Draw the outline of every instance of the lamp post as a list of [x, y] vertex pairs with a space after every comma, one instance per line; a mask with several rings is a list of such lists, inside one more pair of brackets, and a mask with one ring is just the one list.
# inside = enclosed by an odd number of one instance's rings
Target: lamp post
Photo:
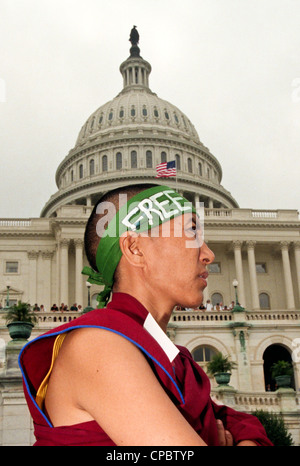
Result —
[[238, 283], [237, 279], [234, 279], [232, 283], [233, 286], [235, 290], [235, 305], [233, 309], [232, 308], [232, 312], [242, 312], [246, 310], [239, 304], [238, 300], [238, 296], [237, 291]]
[[86, 284], [88, 291], [88, 305], [84, 308], [82, 312], [85, 313], [89, 312], [89, 311], [93, 310], [93, 307], [91, 305], [90, 293], [91, 283], [90, 284], [87, 280]]
[[9, 293], [11, 285], [9, 278], [6, 282], [7, 295], [6, 298], [6, 304], [5, 308], [8, 309], [10, 307], [9, 304]]

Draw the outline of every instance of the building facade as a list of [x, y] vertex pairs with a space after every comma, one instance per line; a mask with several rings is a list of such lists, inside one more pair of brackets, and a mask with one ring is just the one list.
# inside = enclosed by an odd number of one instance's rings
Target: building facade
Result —
[[[149, 87], [151, 65], [141, 57], [138, 45], [133, 43], [129, 56], [120, 66], [124, 87], [115, 98], [98, 108], [82, 126], [75, 144], [57, 168], [56, 181], [58, 189], [43, 208], [39, 218], [23, 219], [0, 219], [0, 301], [3, 308], [20, 300], [46, 309], [37, 313], [39, 322], [34, 329], [31, 338], [65, 321], [78, 317], [79, 311], [51, 312], [51, 305], [76, 304], [86, 308], [89, 293], [94, 307], [99, 289], [95, 284], [88, 288], [81, 270], [87, 262], [83, 246], [83, 239], [86, 222], [97, 199], [112, 189], [128, 185], [154, 183], [167, 185], [177, 190], [193, 203], [202, 202], [204, 207], [204, 238], [215, 255], [205, 292], [204, 305], [208, 300], [218, 308], [211, 310], [174, 310], [167, 333], [175, 343], [186, 346], [203, 368], [217, 350], [229, 355], [237, 364], [237, 369], [233, 371], [229, 390], [220, 391], [212, 379], [214, 397], [248, 413], [261, 408], [276, 412], [282, 412], [295, 441], [299, 445], [300, 409], [299, 401], [300, 371], [298, 352], [300, 315], [300, 224], [298, 212], [294, 210], [256, 210], [239, 208], [238, 203], [222, 185], [222, 169], [217, 159], [201, 141], [193, 125], [185, 114], [172, 104], [160, 98]], [[0, 413], [2, 437], [0, 444], [31, 444], [32, 432], [16, 367], [7, 367], [7, 346], [10, 340], [3, 318], [0, 322]], [[270, 377], [270, 365], [280, 359], [292, 361], [294, 372], [292, 389], [284, 393], [275, 390], [274, 382]], [[173, 178], [157, 179], [155, 168], [158, 163], [176, 160], [177, 176]], [[23, 414], [24, 426], [18, 429], [12, 420], [16, 416], [15, 411]], [[244, 309], [239, 312], [231, 311], [230, 304], [238, 299]]]

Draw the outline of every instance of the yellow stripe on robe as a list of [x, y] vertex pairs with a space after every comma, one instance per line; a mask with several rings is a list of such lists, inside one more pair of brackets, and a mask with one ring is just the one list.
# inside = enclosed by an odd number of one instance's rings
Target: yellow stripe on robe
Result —
[[49, 380], [54, 364], [66, 335], [67, 335], [67, 331], [66, 333], [61, 334], [56, 337], [53, 347], [52, 355], [52, 359], [50, 368], [47, 374], [41, 384], [37, 392], [36, 397], [36, 401], [39, 407], [43, 410], [44, 403], [48, 386]]

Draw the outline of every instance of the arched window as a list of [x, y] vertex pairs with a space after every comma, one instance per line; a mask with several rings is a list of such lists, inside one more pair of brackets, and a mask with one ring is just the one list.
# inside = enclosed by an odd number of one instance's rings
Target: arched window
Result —
[[124, 110], [125, 109], [121, 108], [119, 113], [119, 117], [122, 118], [124, 117]]
[[133, 105], [131, 108], [131, 116], [134, 117], [135, 117], [136, 113], [135, 108]]
[[108, 120], [111, 121], [113, 117], [113, 111], [111, 110], [108, 117]]
[[188, 158], [188, 172], [191, 173], [193, 172], [192, 163], [192, 159], [190, 158]]
[[131, 168], [137, 168], [137, 152], [134, 150], [135, 151], [131, 151]]
[[152, 168], [152, 152], [148, 150], [147, 152], [146, 150], [146, 168]]
[[89, 171], [90, 175], [94, 175], [95, 171], [95, 164], [94, 159], [91, 159], [89, 162]]
[[181, 155], [177, 154], [175, 156], [175, 162], [176, 168], [177, 170], [181, 170], [181, 161], [180, 156]]
[[270, 299], [268, 294], [266, 293], [261, 293], [259, 294], [259, 298], [260, 308], [263, 309], [270, 309]]
[[103, 155], [102, 160], [102, 172], [104, 172], [108, 170], [108, 162], [107, 155]]
[[159, 116], [159, 114], [157, 109], [155, 106], [154, 111], [154, 117], [158, 118]]
[[142, 114], [145, 118], [146, 117], [148, 113], [147, 112], [147, 108], [144, 106], [143, 105]]
[[198, 172], [199, 176], [202, 176], [202, 165], [199, 161], [198, 166]]
[[166, 152], [162, 151], [164, 152], [161, 152], [161, 163], [167, 162], [167, 156]]
[[83, 166], [81, 163], [79, 166], [79, 177], [80, 179], [83, 178]]
[[206, 362], [207, 364], [217, 352], [214, 348], [205, 345], [201, 345], [194, 349], [191, 354], [194, 360], [204, 366]]
[[223, 298], [222, 294], [218, 293], [214, 293], [211, 298], [212, 304], [214, 306], [218, 304], [224, 303], [223, 302]]
[[[267, 347], [263, 354], [264, 368], [265, 387], [267, 391], [272, 391], [276, 390], [276, 380], [272, 379], [271, 368], [273, 364], [279, 361], [284, 361], [292, 363], [292, 359], [290, 351], [282, 345], [276, 343]], [[294, 373], [291, 382], [291, 386], [295, 389], [295, 384]]]
[[118, 170], [122, 169], [122, 155], [119, 151], [116, 155], [116, 169]]

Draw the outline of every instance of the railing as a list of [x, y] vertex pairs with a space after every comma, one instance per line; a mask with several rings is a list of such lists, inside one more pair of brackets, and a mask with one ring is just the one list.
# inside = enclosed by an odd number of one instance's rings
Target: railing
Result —
[[[240, 411], [253, 411], [261, 409], [269, 411], [280, 411], [280, 399], [276, 392], [247, 392], [237, 391], [233, 396], [232, 400], [236, 408]], [[218, 402], [222, 402], [223, 398], [223, 394], [218, 392], [216, 389], [212, 389], [212, 398]]]
[[[208, 325], [211, 322], [222, 322], [227, 323], [234, 320], [234, 313], [231, 311], [207, 311], [203, 310], [183, 311], [178, 311], [174, 310], [170, 319], [170, 322], [177, 323], [190, 324], [194, 322], [195, 324], [200, 323]], [[245, 317], [246, 321], [267, 321], [268, 325], [272, 321], [278, 322], [278, 320], [293, 323], [296, 321], [300, 322], [300, 310], [296, 310], [292, 311], [288, 310], [270, 310], [266, 311], [245, 311]]]
[[171, 317], [170, 322], [188, 322], [186, 323], [195, 322], [199, 322], [222, 321], [226, 322], [234, 320], [233, 319], [232, 313], [229, 311], [200, 311], [197, 310], [193, 311], [174, 311]]
[[285, 310], [270, 310], [268, 311], [252, 311], [248, 313], [246, 313], [246, 320], [251, 321], [255, 320], [258, 321], [260, 320], [275, 321], [279, 320], [290, 321], [300, 320], [300, 311], [298, 310], [293, 311]]
[[29, 227], [32, 225], [32, 221], [29, 219], [0, 219], [0, 227]]
[[82, 315], [82, 313], [77, 311], [63, 311], [65, 312], [56, 311], [44, 312], [40, 311], [35, 313], [38, 321], [37, 326], [39, 328], [48, 327], [52, 328], [74, 320]]

